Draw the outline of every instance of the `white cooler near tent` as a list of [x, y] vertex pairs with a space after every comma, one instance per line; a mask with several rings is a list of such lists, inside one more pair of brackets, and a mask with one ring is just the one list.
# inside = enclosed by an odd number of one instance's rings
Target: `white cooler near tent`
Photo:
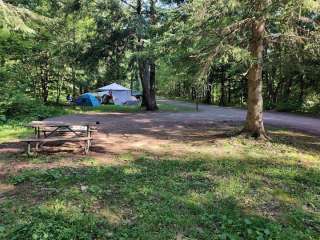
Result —
[[131, 90], [120, 85], [116, 83], [115, 83], [99, 88], [98, 91], [98, 95], [101, 97], [105, 95], [110, 95], [112, 92], [113, 101], [115, 105], [123, 105], [128, 103], [137, 101], [136, 97], [132, 96], [131, 94]]

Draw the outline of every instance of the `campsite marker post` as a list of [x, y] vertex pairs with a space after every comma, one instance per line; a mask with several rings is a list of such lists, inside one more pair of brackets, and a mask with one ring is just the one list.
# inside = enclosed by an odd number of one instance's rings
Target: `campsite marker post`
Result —
[[192, 87], [192, 100], [195, 101], [196, 106], [196, 110], [198, 113], [199, 109], [199, 104], [197, 94], [195, 87]]

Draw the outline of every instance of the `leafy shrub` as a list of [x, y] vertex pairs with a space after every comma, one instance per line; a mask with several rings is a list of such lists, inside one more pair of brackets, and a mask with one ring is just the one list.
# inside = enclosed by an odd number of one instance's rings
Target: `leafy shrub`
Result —
[[266, 100], [265, 102], [264, 100], [264, 109], [267, 110], [271, 110], [275, 109], [276, 105], [275, 107], [275, 104], [270, 101]]
[[310, 111], [308, 112], [320, 114], [320, 103], [316, 105], [315, 105], [308, 109]]
[[0, 115], [0, 122], [4, 123], [8, 120], [7, 119], [5, 115]]
[[33, 119], [41, 120], [53, 116], [61, 115], [67, 112], [60, 106], [45, 105], [41, 102], [37, 100], [30, 98], [23, 94], [18, 94], [11, 98], [0, 102], [1, 112], [9, 119], [17, 119], [15, 120], [23, 119], [26, 121], [35, 120]]
[[310, 97], [305, 101], [303, 105], [303, 109], [305, 112], [314, 113], [320, 113], [320, 96], [315, 95]]
[[34, 112], [35, 112], [38, 107], [42, 108], [42, 104], [25, 96], [25, 95], [20, 94], [16, 96], [8, 102], [4, 113], [7, 117], [12, 118], [19, 116], [23, 116], [30, 115]]
[[278, 103], [276, 107], [276, 110], [282, 112], [294, 112], [301, 111], [301, 107], [302, 107], [300, 102], [293, 100], [288, 100], [290, 101], [282, 102]]

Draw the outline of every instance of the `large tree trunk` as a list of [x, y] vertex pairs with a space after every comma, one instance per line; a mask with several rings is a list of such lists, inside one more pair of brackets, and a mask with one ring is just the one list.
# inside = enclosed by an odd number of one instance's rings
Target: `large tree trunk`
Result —
[[252, 136], [258, 138], [267, 138], [264, 126], [263, 117], [263, 108], [262, 85], [262, 79], [263, 57], [264, 45], [265, 23], [265, 18], [261, 18], [254, 21], [252, 25], [252, 38], [250, 44], [250, 50], [254, 61], [250, 67], [248, 75], [248, 103], [247, 101], [248, 108], [245, 127], [243, 131], [248, 133]]
[[[146, 74], [146, 79], [143, 79], [144, 83], [142, 84], [143, 88], [144, 96], [143, 94], [144, 102], [145, 106], [148, 111], [153, 111], [158, 110], [158, 107], [156, 103], [156, 85], [155, 87], [156, 81], [156, 67], [155, 63], [153, 59], [148, 59], [150, 60], [145, 61], [145, 72], [148, 72], [147, 76]], [[150, 19], [151, 24], [155, 24], [156, 23], [155, 0], [150, 0]]]
[[146, 107], [146, 110], [150, 111], [154, 111], [158, 109], [156, 102], [155, 89], [155, 80], [154, 78], [155, 74], [152, 74], [152, 71], [156, 71], [155, 70], [148, 60], [147, 60], [140, 64], [140, 73], [143, 91], [143, 93], [142, 106]]
[[147, 110], [152, 111], [158, 110], [158, 107], [156, 101], [156, 66], [154, 62], [152, 61], [150, 65], [150, 103], [148, 108], [147, 106]]
[[[153, 59], [141, 60], [140, 58], [139, 62], [140, 74], [143, 92], [142, 101], [142, 105], [144, 108], [145, 106], [147, 111], [153, 111], [158, 110], [158, 107], [156, 103], [156, 89], [155, 85], [156, 81], [156, 66]], [[150, 14], [151, 24], [155, 24], [156, 19], [155, 18], [155, 0], [150, 0]], [[142, 2], [141, 0], [137, 0], [137, 14], [140, 15], [142, 14]], [[143, 45], [140, 38], [138, 40], [138, 51], [142, 50], [140, 49]]]

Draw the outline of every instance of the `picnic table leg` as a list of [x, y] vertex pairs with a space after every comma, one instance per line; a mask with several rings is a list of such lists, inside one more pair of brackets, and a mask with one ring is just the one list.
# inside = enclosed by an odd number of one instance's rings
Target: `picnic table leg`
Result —
[[[90, 150], [91, 140], [89, 139], [86, 141], [85, 154], [88, 154]], [[90, 127], [91, 126], [87, 125], [87, 137], [90, 137]]]
[[88, 124], [86, 127], [87, 133], [87, 137], [90, 137], [90, 126]]
[[[91, 138], [91, 134], [90, 127], [91, 126], [87, 125], [87, 137]], [[89, 139], [87, 143], [88, 144], [88, 148], [90, 148], [91, 144], [91, 142]], [[89, 152], [89, 149], [88, 150]]]
[[28, 142], [27, 151], [27, 155], [30, 156], [32, 155], [31, 148], [31, 144], [32, 143]]
[[40, 133], [41, 135], [40, 131], [40, 127], [37, 127], [37, 138], [40, 139], [41, 137], [41, 136]]
[[88, 154], [90, 149], [90, 140], [87, 140], [85, 146], [85, 154]]
[[35, 147], [36, 151], [39, 151], [39, 147], [40, 143], [37, 142]]

